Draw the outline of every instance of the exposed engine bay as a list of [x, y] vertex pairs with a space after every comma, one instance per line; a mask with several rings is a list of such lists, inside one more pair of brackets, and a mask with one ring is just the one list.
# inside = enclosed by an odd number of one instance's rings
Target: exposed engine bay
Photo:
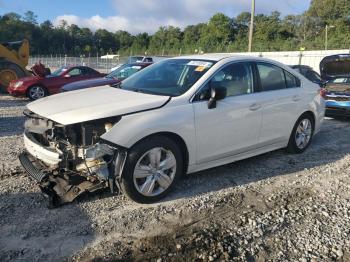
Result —
[[112, 194], [119, 189], [118, 184], [127, 154], [126, 150], [101, 139], [100, 136], [110, 130], [120, 119], [120, 117], [115, 117], [64, 126], [42, 117], [28, 110], [23, 112], [27, 117], [25, 124], [24, 140], [26, 151], [20, 155], [20, 161], [30, 176], [36, 180], [43, 193], [49, 197], [49, 207], [56, 207], [65, 203], [71, 202], [80, 195], [86, 192], [93, 192], [97, 190], [109, 187]]

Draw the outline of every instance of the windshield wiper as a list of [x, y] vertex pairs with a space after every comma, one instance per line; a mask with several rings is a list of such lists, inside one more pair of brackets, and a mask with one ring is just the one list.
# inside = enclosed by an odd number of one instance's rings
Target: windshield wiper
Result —
[[168, 95], [152, 91], [148, 90], [141, 89], [135, 88], [133, 89], [124, 89], [127, 90], [140, 93], [149, 94], [161, 96], [168, 96]]

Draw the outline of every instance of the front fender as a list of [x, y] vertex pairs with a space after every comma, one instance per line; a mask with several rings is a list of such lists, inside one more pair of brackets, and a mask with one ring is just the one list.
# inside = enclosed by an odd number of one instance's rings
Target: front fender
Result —
[[166, 106], [159, 109], [147, 111], [129, 115], [123, 116], [119, 122], [113, 126], [113, 128], [101, 136], [101, 138], [115, 144], [126, 148], [130, 148], [139, 141], [153, 134], [164, 132], [176, 134], [182, 138], [186, 144], [189, 155], [189, 163], [190, 165], [195, 163], [196, 155], [195, 133], [194, 118], [194, 112], [191, 104], [185, 104], [187, 105], [173, 106]]

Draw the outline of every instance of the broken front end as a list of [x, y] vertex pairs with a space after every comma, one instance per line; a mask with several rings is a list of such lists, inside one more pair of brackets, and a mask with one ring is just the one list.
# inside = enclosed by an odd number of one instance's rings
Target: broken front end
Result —
[[116, 122], [120, 121], [120, 117], [104, 119], [65, 126], [57, 123], [56, 123], [27, 110], [23, 113], [27, 116], [24, 135], [25, 150], [19, 157], [21, 164], [27, 172], [38, 184], [42, 191], [49, 199], [49, 206], [54, 207], [71, 202], [80, 195], [86, 192], [93, 192], [97, 190], [109, 187], [112, 193], [119, 189], [118, 185], [118, 181], [121, 175], [127, 154], [126, 150], [101, 139], [100, 136], [110, 130]]

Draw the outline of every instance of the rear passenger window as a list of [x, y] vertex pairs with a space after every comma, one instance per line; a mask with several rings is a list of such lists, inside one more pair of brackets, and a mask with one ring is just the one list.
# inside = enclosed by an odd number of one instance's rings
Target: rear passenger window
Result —
[[286, 88], [286, 83], [284, 74], [284, 70], [277, 66], [276, 66], [270, 64], [258, 63], [257, 65], [260, 77], [262, 91], [270, 91], [284, 89]]
[[300, 87], [301, 85], [300, 80], [290, 73], [286, 71], [284, 71], [286, 80], [286, 84], [287, 88], [291, 88]]

